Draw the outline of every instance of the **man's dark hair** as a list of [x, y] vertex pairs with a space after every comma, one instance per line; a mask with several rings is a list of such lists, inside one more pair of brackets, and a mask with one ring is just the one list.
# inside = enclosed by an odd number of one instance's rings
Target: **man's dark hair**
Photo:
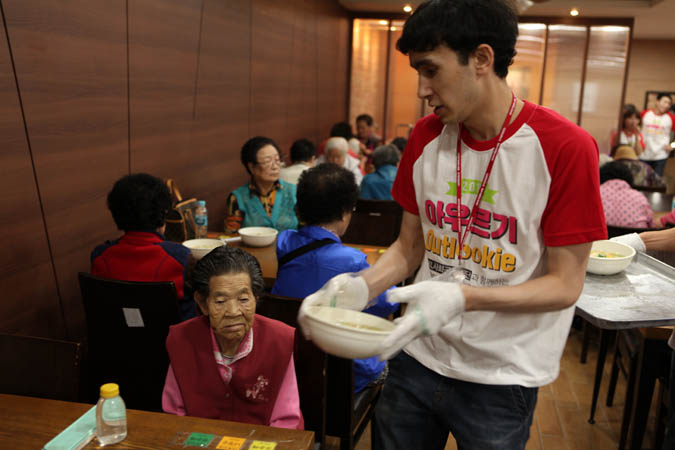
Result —
[[658, 102], [661, 98], [665, 97], [668, 97], [672, 102], [672, 98], [670, 94], [665, 92], [662, 92], [658, 93], [656, 98]]
[[373, 124], [373, 119], [370, 115], [366, 114], [362, 114], [358, 116], [357, 115], [356, 121], [357, 123], [361, 121], [365, 122], [368, 126], [372, 126]]
[[391, 144], [396, 146], [402, 154], [404, 151], [405, 147], [407, 144], [407, 139], [403, 137], [397, 137], [391, 141]]
[[618, 161], [614, 161], [603, 165], [600, 169], [600, 184], [613, 179], [619, 179], [625, 181], [632, 186], [634, 181], [632, 173], [628, 166]]
[[257, 157], [258, 151], [265, 146], [270, 145], [274, 147], [279, 155], [280, 156], [279, 148], [275, 141], [269, 138], [260, 136], [256, 136], [246, 141], [241, 150], [241, 161], [248, 173], [251, 174], [248, 163], [258, 164]]
[[388, 165], [396, 166], [400, 160], [400, 155], [399, 151], [397, 147], [391, 144], [388, 145], [380, 146], [375, 149], [373, 153], [373, 164], [376, 169], [379, 169], [381, 166]]
[[310, 161], [317, 153], [316, 148], [312, 142], [307, 139], [300, 139], [295, 141], [292, 145], [290, 149], [290, 157], [293, 164], [297, 163]]
[[431, 0], [421, 4], [407, 20], [401, 36], [397, 42], [397, 49], [406, 55], [410, 52], [425, 52], [430, 51], [443, 44], [457, 53], [459, 62], [463, 65], [468, 64], [469, 57], [481, 43], [489, 45], [494, 50], [494, 70], [498, 77], [505, 78], [516, 53], [515, 48], [518, 31], [517, 14], [506, 0]]
[[250, 276], [251, 282], [251, 289], [256, 298], [259, 298], [264, 289], [264, 282], [260, 266], [256, 258], [247, 252], [239, 248], [235, 247], [220, 246], [211, 251], [197, 262], [191, 274], [191, 283], [194, 290], [198, 292], [205, 298], [209, 296], [209, 285], [211, 277], [230, 274], [246, 273]]
[[350, 124], [346, 122], [339, 122], [334, 124], [331, 128], [329, 137], [342, 137], [348, 140], [353, 137], [352, 129]]
[[297, 197], [296, 212], [299, 219], [309, 225], [319, 225], [341, 220], [344, 213], [353, 210], [359, 197], [359, 188], [356, 184], [354, 174], [348, 170], [331, 163], [325, 163], [302, 172], [297, 185]]
[[107, 197], [107, 205], [118, 228], [124, 231], [153, 231], [164, 225], [166, 215], [171, 206], [171, 195], [166, 185], [161, 179], [145, 173], [126, 175], [116, 182]]

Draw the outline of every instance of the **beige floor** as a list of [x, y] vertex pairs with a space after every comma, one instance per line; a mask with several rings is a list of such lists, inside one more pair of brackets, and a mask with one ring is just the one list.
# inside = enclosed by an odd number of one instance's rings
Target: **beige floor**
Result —
[[[588, 423], [598, 345], [597, 336], [591, 346], [586, 364], [580, 364], [579, 359], [581, 347], [581, 332], [573, 329], [567, 342], [561, 363], [560, 375], [555, 382], [540, 389], [534, 420], [531, 429], [531, 436], [526, 448], [530, 450], [606, 450], [617, 448], [624, 402], [625, 380], [623, 376], [619, 378], [613, 407], [605, 407], [605, 401], [611, 366], [612, 349], [608, 353], [596, 415], [596, 423], [592, 425]], [[651, 449], [653, 440], [654, 418], [650, 417], [647, 433], [642, 448]], [[371, 449], [369, 428], [357, 444], [356, 450], [367, 450]], [[338, 440], [329, 439], [328, 450], [339, 450]], [[454, 440], [451, 435], [445, 449], [452, 450], [457, 448]], [[655, 402], [652, 405], [652, 417]]]

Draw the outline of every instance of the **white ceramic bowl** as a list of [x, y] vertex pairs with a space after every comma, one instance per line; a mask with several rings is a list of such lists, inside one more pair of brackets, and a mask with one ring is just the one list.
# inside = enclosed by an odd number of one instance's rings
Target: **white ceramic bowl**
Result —
[[192, 239], [183, 242], [182, 244], [190, 249], [193, 256], [197, 261], [214, 249], [221, 246], [225, 245], [225, 243], [218, 239]]
[[358, 311], [322, 306], [314, 306], [307, 309], [307, 325], [313, 342], [324, 351], [333, 355], [350, 359], [371, 357], [377, 355], [382, 341], [388, 336], [395, 327], [394, 323], [379, 317]]
[[275, 241], [278, 232], [275, 228], [261, 227], [246, 227], [239, 229], [238, 233], [242, 238], [244, 244], [254, 247], [264, 247], [270, 245]]
[[626, 269], [631, 262], [636, 252], [632, 247], [621, 243], [607, 240], [602, 240], [593, 242], [591, 251], [600, 251], [616, 253], [623, 256], [615, 258], [606, 258], [594, 256], [590, 256], [587, 267], [587, 271], [594, 274], [605, 275], [610, 275], [618, 273]]

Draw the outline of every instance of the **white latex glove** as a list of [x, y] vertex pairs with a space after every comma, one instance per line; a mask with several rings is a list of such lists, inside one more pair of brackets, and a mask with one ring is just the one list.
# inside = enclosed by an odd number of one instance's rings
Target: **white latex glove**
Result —
[[364, 278], [356, 273], [346, 273], [335, 276], [331, 279], [319, 290], [304, 299], [300, 308], [298, 316], [298, 321], [304, 334], [307, 339], [311, 338], [309, 330], [306, 324], [306, 316], [307, 308], [311, 306], [328, 306], [346, 309], [357, 310], [362, 310], [368, 305], [369, 295], [369, 289]]
[[387, 296], [387, 303], [408, 303], [405, 315], [397, 320], [397, 328], [383, 341], [380, 351], [380, 359], [385, 360], [389, 359], [397, 353], [411, 341], [422, 335], [434, 335], [453, 318], [465, 310], [465, 298], [459, 284], [453, 282], [428, 280], [410, 286], [391, 290]]
[[637, 251], [644, 252], [646, 251], [646, 247], [643, 241], [637, 233], [631, 233], [624, 235], [615, 237], [610, 239], [610, 241], [618, 242], [629, 246], [633, 248]]

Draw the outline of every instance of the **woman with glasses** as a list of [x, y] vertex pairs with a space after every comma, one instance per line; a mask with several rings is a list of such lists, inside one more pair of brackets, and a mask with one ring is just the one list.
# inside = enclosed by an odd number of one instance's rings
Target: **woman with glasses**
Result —
[[229, 234], [237, 232], [241, 227], [260, 226], [275, 228], [280, 231], [288, 229], [297, 229], [298, 221], [295, 214], [296, 194], [296, 186], [279, 179], [281, 164], [280, 153], [277, 145], [271, 138], [257, 136], [248, 140], [243, 146], [241, 152], [241, 161], [251, 178], [249, 182], [233, 191], [227, 199], [227, 216], [225, 220], [225, 232]]

